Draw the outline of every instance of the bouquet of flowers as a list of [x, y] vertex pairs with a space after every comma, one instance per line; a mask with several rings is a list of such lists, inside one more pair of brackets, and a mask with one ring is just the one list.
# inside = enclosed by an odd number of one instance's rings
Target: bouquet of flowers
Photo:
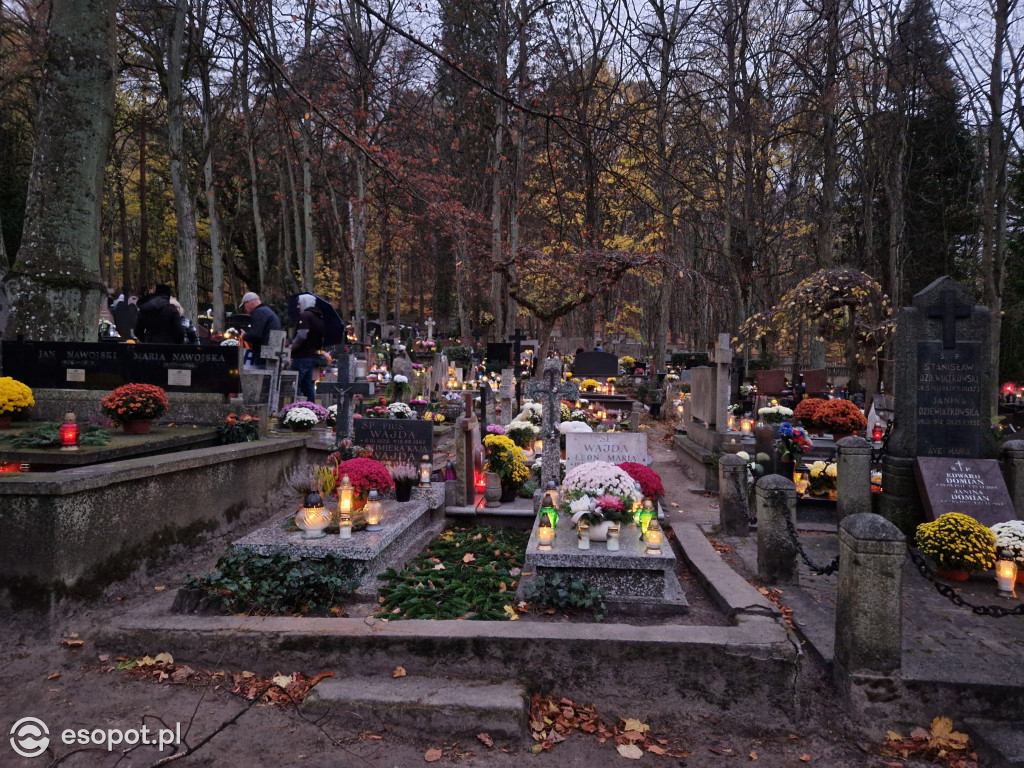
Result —
[[449, 404], [461, 403], [462, 399], [462, 392], [457, 390], [453, 390], [444, 393], [444, 398]]
[[745, 398], [750, 397], [754, 393], [755, 389], [753, 385], [744, 383], [740, 385], [739, 390], [740, 395]]
[[539, 427], [542, 423], [542, 407], [540, 403], [532, 402], [528, 402], [523, 405], [521, 412], [513, 419], [513, 422], [527, 422]]
[[852, 401], [843, 399], [833, 399], [824, 402], [818, 409], [815, 415], [815, 422], [818, 427], [833, 434], [849, 434], [863, 431], [867, 425], [867, 419], [859, 408]]
[[435, 424], [439, 424], [443, 423], [446, 419], [444, 415], [438, 412], [434, 411], [429, 411], [424, 414], [423, 419], [434, 422]]
[[583, 381], [580, 386], [582, 390], [588, 392], [592, 392], [596, 391], [599, 385], [597, 381], [592, 378], [588, 378]]
[[531, 449], [539, 432], [539, 428], [529, 422], [520, 422], [512, 421], [505, 430], [505, 434], [518, 446], [523, 449], [527, 450]]
[[100, 402], [100, 410], [116, 424], [145, 419], [156, 419], [163, 415], [170, 407], [163, 389], [155, 385], [143, 384], [126, 384], [115, 389]]
[[14, 415], [19, 414], [33, 407], [35, 403], [32, 390], [26, 385], [10, 376], [0, 377], [0, 415]]
[[329, 416], [328, 409], [315, 403], [308, 401], [296, 401], [287, 405], [279, 411], [278, 417], [283, 423], [290, 410], [297, 408], [304, 408], [312, 412], [316, 417], [318, 423], [327, 421]]
[[795, 462], [799, 460], [801, 456], [813, 447], [811, 440], [801, 428], [794, 427], [788, 422], [783, 422], [779, 429], [779, 439], [777, 443], [780, 457], [784, 459], [791, 459]]
[[635, 492], [635, 481], [625, 470], [615, 465], [604, 462], [590, 462], [579, 465], [568, 472], [563, 482], [563, 491], [569, 494], [576, 491], [595, 497], [612, 494], [624, 499], [629, 499], [631, 505]]
[[504, 435], [505, 434], [505, 430], [503, 426], [498, 424], [489, 424], [486, 429], [486, 432], [489, 434]]
[[644, 497], [654, 500], [661, 499], [665, 492], [660, 476], [654, 471], [645, 465], [634, 462], [624, 462], [616, 465], [632, 478], [635, 483], [639, 483]]
[[801, 421], [805, 427], [817, 427], [817, 415], [819, 410], [827, 401], [821, 398], [806, 398], [798, 403], [794, 410], [793, 417]]
[[336, 464], [335, 473], [339, 483], [344, 476], [348, 476], [353, 487], [353, 494], [357, 499], [365, 501], [371, 490], [376, 490], [378, 494], [382, 496], [389, 492], [394, 486], [391, 475], [387, 468], [379, 462], [368, 458], [355, 458]]
[[281, 420], [281, 424], [286, 427], [297, 430], [308, 430], [320, 423], [320, 419], [317, 413], [308, 407], [300, 406], [289, 408]]
[[830, 495], [831, 492], [836, 490], [837, 480], [837, 466], [835, 463], [819, 460], [812, 463], [809, 468], [809, 489], [812, 494], [819, 496]]
[[993, 567], [996, 559], [996, 533], [970, 516], [953, 512], [941, 515], [935, 521], [918, 525], [915, 536], [915, 543], [919, 550], [939, 568], [973, 571], [983, 571]]
[[575, 409], [570, 412], [569, 417], [564, 420], [572, 421], [576, 421], [589, 423], [592, 417], [587, 411], [580, 409]]
[[386, 388], [387, 396], [392, 399], [399, 399], [403, 394], [411, 391], [407, 376], [401, 374], [397, 374], [392, 377]]
[[776, 405], [758, 409], [758, 415], [759, 419], [766, 424], [780, 424], [793, 416], [793, 411], [785, 406]]
[[411, 419], [416, 417], [415, 411], [408, 405], [402, 402], [394, 402], [387, 406], [386, 409], [391, 418], [400, 419]]
[[1011, 520], [993, 525], [991, 529], [996, 538], [996, 546], [998, 557], [1015, 561], [1020, 569], [1024, 566], [1024, 520]]
[[503, 487], [518, 487], [529, 478], [529, 471], [522, 459], [520, 448], [506, 435], [489, 434], [484, 437], [483, 442], [487, 457], [486, 462], [487, 471], [495, 472], [500, 475]]
[[372, 458], [373, 454], [373, 449], [369, 447], [358, 446], [349, 438], [343, 438], [338, 444], [338, 451], [329, 456], [329, 461], [335, 464], [357, 458]]
[[418, 473], [417, 468], [410, 464], [399, 464], [390, 467], [391, 478], [396, 487], [401, 486], [410, 487], [418, 481]]
[[364, 410], [363, 416], [367, 418], [390, 418], [391, 414], [387, 406], [378, 405], [372, 406]]
[[234, 413], [229, 413], [224, 422], [216, 427], [216, 432], [219, 444], [228, 444], [255, 441], [259, 439], [259, 419], [245, 413], [240, 418]]
[[586, 421], [562, 421], [558, 426], [559, 432], [563, 435], [570, 433], [588, 433], [593, 432], [592, 428]]
[[578, 524], [582, 519], [592, 526], [605, 521], [624, 523], [632, 522], [631, 504], [627, 506], [626, 500], [613, 494], [607, 494], [597, 497], [579, 493], [574, 493], [568, 504], [573, 523]]

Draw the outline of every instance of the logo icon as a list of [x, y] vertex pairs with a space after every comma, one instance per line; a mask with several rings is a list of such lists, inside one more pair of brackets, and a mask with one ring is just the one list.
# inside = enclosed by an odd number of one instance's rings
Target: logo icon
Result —
[[46, 724], [42, 721], [33, 717], [24, 717], [15, 722], [11, 729], [11, 746], [18, 755], [28, 758], [36, 757], [42, 754], [47, 748], [49, 744], [49, 733]]

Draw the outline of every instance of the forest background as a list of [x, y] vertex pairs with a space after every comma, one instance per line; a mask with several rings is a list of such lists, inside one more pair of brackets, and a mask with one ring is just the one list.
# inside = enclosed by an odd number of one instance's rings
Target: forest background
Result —
[[[563, 336], [632, 338], [663, 360], [669, 339], [698, 351], [777, 303], [814, 273], [824, 291], [835, 268], [853, 268], [875, 279], [896, 308], [937, 276], [952, 274], [992, 310], [1001, 379], [1024, 377], [1024, 258], [1018, 233], [1024, 78], [1021, 19], [1015, 0], [673, 0], [495, 0], [267, 2], [256, 0], [0, 0], [0, 270], [13, 305], [6, 336], [94, 341], [99, 293], [171, 283], [189, 317], [212, 306], [217, 326], [246, 289], [281, 309], [288, 294], [312, 290], [339, 305], [342, 315], [419, 323], [430, 315], [464, 339], [475, 328], [501, 339], [525, 321], [544, 341], [558, 322]], [[783, 334], [811, 362], [824, 359], [821, 330]]]

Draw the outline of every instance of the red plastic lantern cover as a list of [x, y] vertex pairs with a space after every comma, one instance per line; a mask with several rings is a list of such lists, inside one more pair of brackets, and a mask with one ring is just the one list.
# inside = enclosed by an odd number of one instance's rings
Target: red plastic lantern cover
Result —
[[883, 435], [883, 430], [880, 424], [876, 424], [872, 431], [872, 438], [874, 441], [878, 441], [882, 439]]
[[62, 446], [73, 446], [77, 445], [79, 434], [79, 427], [74, 419], [74, 415], [69, 413], [65, 415], [65, 421], [59, 427], [59, 434]]

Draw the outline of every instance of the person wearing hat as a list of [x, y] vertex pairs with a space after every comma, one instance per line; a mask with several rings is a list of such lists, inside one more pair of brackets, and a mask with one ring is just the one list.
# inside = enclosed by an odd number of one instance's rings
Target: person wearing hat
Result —
[[250, 328], [242, 333], [242, 339], [253, 351], [254, 368], [265, 369], [268, 361], [260, 356], [263, 347], [268, 345], [271, 331], [282, 329], [280, 318], [270, 307], [263, 305], [259, 295], [254, 292], [248, 292], [243, 295], [240, 307], [242, 312], [251, 316]]
[[316, 296], [304, 292], [298, 296], [299, 317], [296, 333], [291, 345], [292, 370], [299, 371], [298, 389], [309, 402], [315, 402], [316, 392], [313, 373], [324, 337], [324, 324], [323, 313], [316, 306]]

